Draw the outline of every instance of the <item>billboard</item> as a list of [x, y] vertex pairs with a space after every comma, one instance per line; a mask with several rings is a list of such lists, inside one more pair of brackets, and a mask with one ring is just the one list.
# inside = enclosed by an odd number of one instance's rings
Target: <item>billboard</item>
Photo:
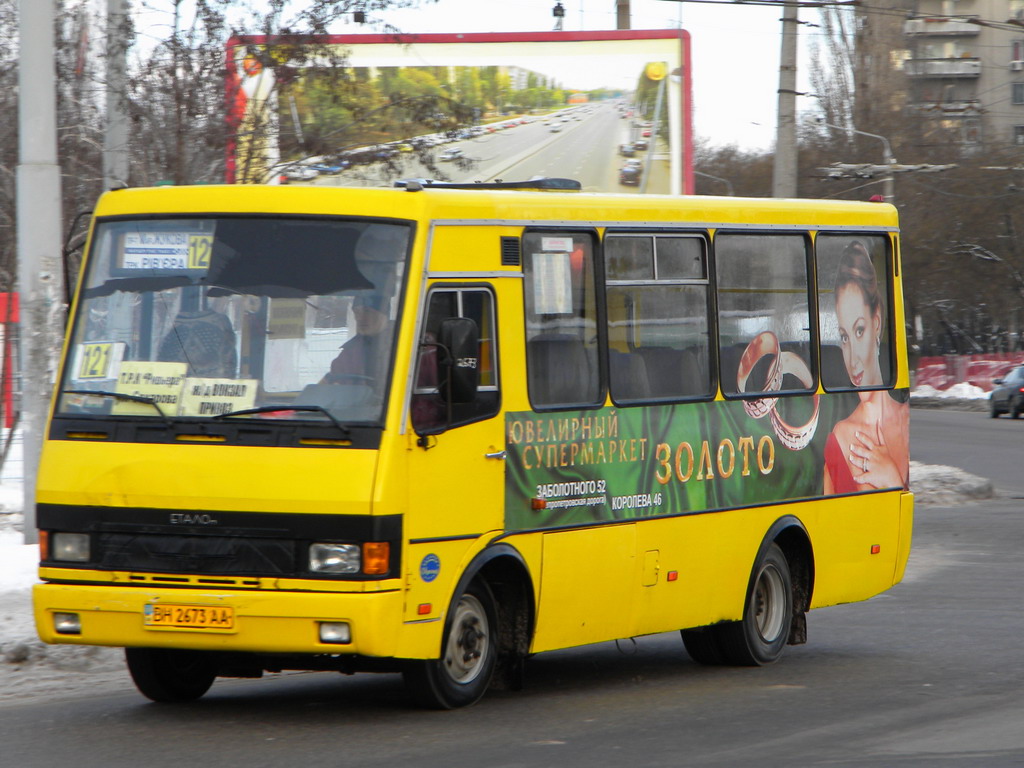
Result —
[[545, 175], [580, 180], [585, 191], [676, 194], [693, 193], [689, 36], [684, 30], [625, 30], [619, 31], [409, 35], [249, 36], [232, 38], [228, 44], [228, 99], [233, 135], [227, 163], [228, 183], [300, 183], [351, 186], [389, 186], [396, 178], [433, 178], [460, 182], [517, 181]]

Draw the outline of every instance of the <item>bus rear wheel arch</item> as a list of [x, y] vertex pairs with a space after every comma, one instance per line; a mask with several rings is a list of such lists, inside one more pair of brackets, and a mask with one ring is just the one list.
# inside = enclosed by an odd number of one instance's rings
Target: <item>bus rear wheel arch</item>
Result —
[[690, 656], [699, 663], [713, 665], [758, 666], [773, 663], [780, 658], [788, 639], [793, 608], [793, 590], [791, 574], [786, 557], [777, 544], [773, 543], [758, 557], [749, 586], [742, 619], [681, 631], [684, 644]]
[[781, 657], [786, 644], [801, 644], [806, 642], [806, 616], [813, 587], [813, 555], [805, 529], [795, 521], [779, 521], [766, 537], [753, 566], [745, 600], [742, 620], [683, 630], [681, 634], [688, 654], [698, 663], [712, 665], [760, 666], [773, 663]]

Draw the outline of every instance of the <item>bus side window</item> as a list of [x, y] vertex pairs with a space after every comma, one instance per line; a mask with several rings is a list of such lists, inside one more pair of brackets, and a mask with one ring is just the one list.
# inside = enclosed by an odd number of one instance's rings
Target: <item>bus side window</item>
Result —
[[888, 237], [876, 235], [845, 234], [818, 234], [816, 248], [822, 385], [829, 390], [869, 387], [890, 386], [894, 383], [892, 306], [891, 263]]
[[793, 392], [812, 392], [816, 386], [810, 347], [811, 327], [809, 308], [808, 273], [809, 239], [801, 234], [753, 234], [719, 233], [714, 240], [718, 301], [718, 316], [722, 391], [728, 395], [761, 394], [774, 391]]
[[[411, 405], [411, 419], [415, 431], [420, 434], [436, 433], [448, 428], [492, 417], [498, 412], [500, 402], [496, 362], [496, 322], [493, 297], [490, 291], [478, 287], [433, 289], [428, 297], [426, 318], [423, 326]], [[445, 379], [443, 362], [446, 352], [438, 345], [442, 320], [456, 317], [470, 318], [476, 323], [480, 336], [478, 359], [480, 368], [478, 392], [472, 402], [452, 402], [450, 420], [445, 395]]]
[[709, 292], [706, 239], [700, 236], [676, 234], [611, 234], [604, 239], [605, 271], [608, 312], [609, 373], [612, 399], [619, 403], [667, 401], [711, 396], [708, 306]]
[[524, 289], [524, 305], [526, 320], [526, 346], [528, 391], [531, 403], [537, 408], [569, 408], [599, 405], [604, 398], [599, 372], [597, 304], [593, 255], [593, 237], [587, 233], [549, 232], [530, 232], [523, 235]]

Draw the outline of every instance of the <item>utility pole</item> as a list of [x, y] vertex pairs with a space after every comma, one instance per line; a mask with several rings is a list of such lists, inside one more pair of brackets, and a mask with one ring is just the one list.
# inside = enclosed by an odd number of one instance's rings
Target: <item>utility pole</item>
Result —
[[54, 0], [19, 0], [19, 161], [16, 178], [18, 281], [22, 314], [20, 343], [23, 451], [24, 457], [24, 541], [29, 544], [37, 542], [35, 492], [41, 444], [54, 383], [63, 322], [61, 247], [61, 178], [57, 162], [54, 27]]
[[786, 2], [782, 22], [782, 36], [779, 78], [776, 143], [773, 170], [773, 197], [796, 197], [797, 191], [796, 99], [797, 64], [798, 3]]
[[128, 0], [107, 0], [106, 33], [106, 120], [103, 151], [103, 189], [107, 190], [127, 186], [129, 173], [128, 116], [126, 112], [127, 72], [126, 60], [127, 38], [124, 27], [127, 20]]

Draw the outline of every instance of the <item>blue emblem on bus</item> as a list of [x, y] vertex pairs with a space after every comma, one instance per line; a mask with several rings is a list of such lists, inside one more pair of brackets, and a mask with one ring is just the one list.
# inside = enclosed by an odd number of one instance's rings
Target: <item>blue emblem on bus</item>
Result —
[[440, 572], [441, 563], [439, 557], [432, 553], [427, 555], [422, 559], [420, 567], [420, 572], [422, 580], [429, 583], [436, 579]]

